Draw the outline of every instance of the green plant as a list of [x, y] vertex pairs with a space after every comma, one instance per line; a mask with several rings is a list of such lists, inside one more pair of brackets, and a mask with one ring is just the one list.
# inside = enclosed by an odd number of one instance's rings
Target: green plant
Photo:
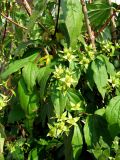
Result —
[[[59, 1], [54, 0], [40, 1], [34, 0], [32, 5], [29, 6], [32, 12], [28, 15], [25, 10], [14, 1], [5, 0], [1, 2], [1, 14], [0, 23], [2, 24], [0, 28], [1, 32], [0, 40], [1, 52], [0, 58], [1, 62], [0, 67], [1, 72], [0, 79], [0, 133], [0, 156], [4, 159], [22, 160], [25, 159], [32, 160], [36, 159], [59, 160], [63, 159], [68, 160], [89, 159], [93, 159], [103, 160], [108, 159], [115, 160], [119, 159], [119, 146], [120, 124], [119, 116], [120, 106], [120, 65], [115, 62], [119, 62], [119, 52], [120, 47], [119, 42], [119, 36], [114, 41], [111, 32], [111, 26], [109, 23], [113, 16], [110, 11], [114, 8], [114, 13], [118, 13], [116, 20], [116, 25], [119, 26], [119, 5], [115, 4], [112, 6], [106, 1], [98, 0], [86, 6], [85, 2], [77, 0], [69, 0]], [[88, 15], [86, 12], [88, 8]]]

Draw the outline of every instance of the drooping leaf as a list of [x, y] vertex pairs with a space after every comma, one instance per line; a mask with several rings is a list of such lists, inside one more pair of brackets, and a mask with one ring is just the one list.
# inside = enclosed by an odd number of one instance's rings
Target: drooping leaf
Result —
[[40, 116], [42, 124], [42, 126], [45, 126], [46, 118], [48, 119], [48, 124], [51, 120], [51, 116], [52, 118], [54, 113], [54, 108], [52, 103], [50, 99], [48, 104], [47, 101], [41, 108]]
[[104, 56], [106, 55], [101, 55], [101, 56], [103, 59], [105, 63], [107, 71], [109, 74], [109, 75], [114, 76], [115, 74], [115, 69], [114, 65], [110, 62], [109, 61], [108, 57]]
[[62, 92], [57, 90], [58, 91], [54, 91], [56, 92], [52, 93], [51, 97], [52, 101], [55, 111], [56, 114], [60, 116], [64, 111], [66, 104], [66, 97], [65, 97], [63, 93], [62, 95]]
[[40, 83], [40, 82], [43, 77], [46, 70], [46, 67], [43, 67], [39, 69], [37, 79], [38, 83]]
[[93, 79], [95, 83], [98, 89], [98, 90], [101, 94], [104, 99], [104, 97], [106, 92], [106, 88], [108, 76], [105, 63], [101, 57], [99, 56], [92, 62], [90, 70], [92, 71], [88, 73], [88, 75], [91, 74], [91, 75], [87, 77], [91, 79], [87, 79], [90, 81], [93, 81]]
[[107, 123], [103, 117], [99, 115], [92, 115], [87, 117], [86, 122], [84, 128], [84, 132], [85, 140], [87, 144], [88, 147], [92, 147], [97, 144], [101, 136], [105, 142], [109, 143], [111, 139], [109, 132], [107, 128]]
[[27, 88], [23, 78], [22, 77], [18, 83], [18, 92], [20, 103], [21, 106], [25, 113], [26, 115], [28, 111], [28, 109], [27, 108], [29, 104], [29, 97]]
[[38, 107], [38, 98], [36, 94], [36, 93], [33, 92], [32, 94], [29, 94], [25, 83], [23, 78], [21, 78], [18, 84], [18, 90], [19, 98], [21, 106], [24, 111], [27, 117], [28, 116], [33, 116], [36, 111]]
[[[66, 37], [68, 45], [72, 47], [73, 48], [75, 48], [77, 43], [77, 38], [80, 36], [81, 30], [83, 23], [83, 17], [82, 8], [79, 0], [63, 0], [65, 1], [61, 1], [62, 13], [62, 19], [64, 19], [68, 34], [68, 35], [65, 32], [65, 36], [66, 36], [68, 37]], [[69, 38], [68, 36], [69, 35]]]
[[35, 86], [37, 78], [38, 73], [38, 69], [35, 63], [29, 62], [24, 66], [24, 67], [22, 71], [22, 74], [25, 82], [27, 86], [28, 91], [31, 92], [33, 91], [33, 87]]
[[81, 152], [82, 150], [83, 142], [81, 130], [79, 126], [77, 124], [75, 127], [74, 125], [74, 130], [72, 140], [72, 146], [73, 152], [73, 156], [75, 160], [78, 160]]
[[[73, 108], [72, 109], [73, 111], [75, 109], [80, 111], [83, 112], [84, 112], [84, 108], [85, 110], [84, 105], [84, 99], [80, 93], [81, 92], [79, 92], [74, 89], [70, 89], [72, 88], [68, 89], [66, 95], [67, 99], [67, 103], [66, 108], [67, 110], [71, 110], [71, 108], [70, 105], [71, 107], [70, 103], [74, 104]], [[76, 109], [75, 107], [76, 105]]]
[[41, 89], [40, 90], [40, 98], [42, 99], [44, 95], [46, 86], [46, 84], [50, 75], [53, 70], [53, 69], [50, 68], [50, 66], [45, 66], [47, 67], [40, 68], [38, 72], [38, 77], [37, 78], [38, 84], [39, 84]]
[[74, 103], [77, 103], [82, 100], [83, 101], [84, 100], [82, 96], [79, 92], [74, 89], [70, 89], [68, 90], [67, 91], [67, 96], [69, 99], [70, 100]]
[[33, 123], [36, 116], [36, 112], [38, 108], [38, 97], [36, 93], [34, 92], [31, 94], [29, 94], [28, 90], [23, 78], [21, 78], [18, 84], [18, 92], [20, 103], [22, 108], [25, 113], [26, 118], [24, 122], [28, 131], [31, 133], [32, 131]]
[[117, 97], [112, 98], [109, 103], [106, 109], [106, 118], [108, 123], [109, 129], [110, 132], [113, 137], [119, 134], [120, 132], [120, 96], [115, 96]]
[[34, 61], [38, 54], [34, 54], [28, 57], [23, 59], [17, 60], [9, 64], [8, 68], [1, 74], [1, 78], [4, 79], [5, 79], [11, 74], [15, 72], [16, 72], [23, 67], [26, 63], [32, 61], [30, 62]]

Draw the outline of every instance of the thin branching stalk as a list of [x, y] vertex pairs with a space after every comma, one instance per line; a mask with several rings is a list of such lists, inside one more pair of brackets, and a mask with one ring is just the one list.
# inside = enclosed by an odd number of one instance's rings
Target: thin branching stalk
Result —
[[0, 14], [10, 22], [23, 29], [27, 30], [27, 28], [23, 26], [22, 26], [16, 22], [12, 20], [13, 19], [7, 16], [3, 13]]
[[28, 2], [26, 1], [28, 0], [22, 0], [24, 8], [25, 8], [29, 16], [33, 15], [32, 14], [32, 10]]
[[84, 16], [85, 22], [87, 29], [88, 33], [92, 46], [94, 49], [95, 51], [96, 49], [95, 42], [95, 38], [93, 32], [91, 28], [90, 22], [88, 16], [86, 4], [84, 0], [80, 0], [82, 5], [82, 8]]
[[103, 33], [103, 31], [108, 25], [111, 21], [112, 17], [116, 14], [116, 12], [112, 12], [114, 13], [110, 15], [110, 16], [103, 25], [98, 31], [98, 32], [95, 33], [95, 37], [97, 37], [102, 31]]

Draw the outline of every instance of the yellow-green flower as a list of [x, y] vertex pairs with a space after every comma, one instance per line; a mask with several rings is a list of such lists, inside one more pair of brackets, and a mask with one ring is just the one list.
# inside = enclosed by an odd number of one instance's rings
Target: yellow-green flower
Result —
[[57, 66], [59, 67], [55, 66], [55, 69], [53, 77], [57, 78], [57, 79], [61, 78], [61, 76], [64, 72], [64, 70], [62, 66], [62, 65]]
[[66, 74], [65, 77], [60, 79], [60, 81], [64, 82], [65, 83], [67, 87], [69, 87], [74, 83], [76, 82], [71, 75]]
[[77, 117], [73, 118], [69, 112], [68, 117], [67, 124], [68, 122], [71, 126], [74, 125], [78, 125], [76, 123], [79, 119], [79, 117]]
[[71, 110], [80, 110], [80, 107], [81, 103], [79, 102], [76, 104], [75, 104], [71, 102], [70, 101], [71, 106]]

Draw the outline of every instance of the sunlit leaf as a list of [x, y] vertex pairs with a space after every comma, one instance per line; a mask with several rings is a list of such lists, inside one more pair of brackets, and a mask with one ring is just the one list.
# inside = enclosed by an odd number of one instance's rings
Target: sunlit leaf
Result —
[[23, 77], [28, 89], [28, 91], [31, 91], [29, 92], [33, 91], [33, 87], [35, 86], [38, 74], [38, 69], [35, 63], [29, 62], [24, 66], [24, 67], [22, 71], [22, 73]]
[[92, 146], [96, 145], [102, 135], [103, 140], [108, 143], [110, 142], [111, 138], [107, 128], [107, 123], [103, 117], [98, 115], [90, 115], [92, 116], [88, 116], [86, 120], [85, 127], [84, 125], [84, 130], [85, 140], [87, 144], [90, 147], [94, 147]]
[[65, 1], [61, 1], [62, 13], [62, 18], [64, 19], [65, 23], [68, 33], [69, 36], [67, 36], [66, 32], [65, 35], [66, 36], [68, 44], [69, 45], [73, 48], [75, 48], [77, 43], [77, 39], [79, 35], [80, 37], [81, 30], [83, 23], [83, 16], [81, 4], [79, 0], [63, 0]]
[[79, 159], [80, 154], [82, 150], [83, 142], [82, 136], [81, 129], [77, 124], [75, 127], [74, 125], [74, 130], [72, 140], [72, 146], [73, 152], [73, 156], [75, 160]]
[[106, 109], [106, 118], [108, 123], [109, 129], [110, 132], [113, 137], [119, 134], [120, 132], [120, 113], [119, 115], [120, 111], [120, 96], [115, 96], [117, 97], [112, 98], [109, 103]]
[[16, 72], [23, 67], [26, 63], [32, 61], [30, 62], [34, 61], [38, 54], [34, 54], [29, 57], [23, 59], [17, 60], [9, 64], [8, 68], [1, 74], [2, 79], [6, 79], [9, 75], [15, 72]]

